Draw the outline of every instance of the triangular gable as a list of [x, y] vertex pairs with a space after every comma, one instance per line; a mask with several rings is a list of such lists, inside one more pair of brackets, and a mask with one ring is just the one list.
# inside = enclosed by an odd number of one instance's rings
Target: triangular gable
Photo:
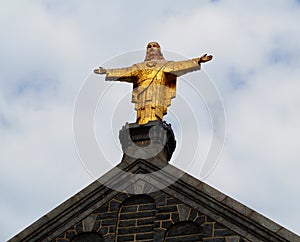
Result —
[[[50, 212], [11, 239], [10, 242], [21, 241], [71, 241], [77, 233], [96, 231], [103, 235], [106, 241], [115, 241], [117, 235], [120, 242], [128, 236], [128, 241], [146, 241], [152, 236], [155, 241], [164, 241], [166, 234], [176, 239], [176, 229], [170, 230], [175, 223], [183, 223], [189, 229], [193, 230], [193, 222], [201, 226], [201, 232], [192, 234], [189, 241], [202, 241], [195, 238], [200, 236], [205, 241], [291, 241], [295, 242], [300, 241], [300, 237], [220, 192], [208, 185], [183, 172], [179, 169], [158, 160], [154, 164], [143, 160], [138, 160], [131, 163], [123, 161], [116, 167]], [[133, 235], [141, 237], [132, 240], [126, 229], [134, 232], [134, 226], [126, 226], [122, 228], [126, 221], [120, 222], [120, 213], [128, 206], [138, 206], [133, 202], [126, 206], [126, 201], [137, 194], [146, 194], [153, 199], [153, 206], [150, 200], [145, 202], [144, 207], [152, 208], [145, 215], [148, 219], [142, 227], [146, 231]], [[131, 216], [143, 215], [135, 213]], [[168, 241], [181, 241], [169, 239]], [[106, 185], [100, 184], [104, 181]], [[152, 232], [147, 230], [153, 228]]]

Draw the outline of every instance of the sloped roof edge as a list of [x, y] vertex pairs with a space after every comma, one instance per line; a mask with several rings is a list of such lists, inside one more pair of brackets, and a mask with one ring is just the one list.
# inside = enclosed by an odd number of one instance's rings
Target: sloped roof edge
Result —
[[[48, 213], [9, 240], [9, 242], [24, 241], [47, 241], [53, 239], [77, 221], [79, 221], [91, 214], [95, 209], [100, 207], [111, 199], [130, 183], [136, 182], [135, 178], [135, 174], [139, 173], [139, 179], [145, 179], [145, 181], [182, 201], [184, 203], [198, 210], [237, 233], [251, 241], [291, 241], [295, 242], [300, 241], [299, 236], [226, 195], [203, 182], [185, 173], [181, 170], [173, 166], [157, 160], [150, 162], [142, 160], [138, 160], [133, 162], [129, 162], [124, 161], [101, 177]], [[145, 177], [140, 173], [146, 173]], [[118, 191], [114, 189], [114, 187], [118, 187]], [[106, 185], [102, 184], [104, 180]]]

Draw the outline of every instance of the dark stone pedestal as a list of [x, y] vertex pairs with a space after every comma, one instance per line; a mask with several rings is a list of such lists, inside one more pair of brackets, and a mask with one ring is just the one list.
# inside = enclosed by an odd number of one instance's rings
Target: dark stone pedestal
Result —
[[119, 136], [122, 147], [124, 154], [123, 161], [124, 157], [129, 158], [134, 160], [141, 159], [150, 161], [156, 158], [160, 159], [162, 161], [168, 162], [171, 158], [176, 146], [176, 142], [174, 134], [170, 124], [168, 124], [164, 121], [156, 120], [158, 121], [151, 121], [144, 125], [140, 125], [135, 123], [130, 124], [126, 123], [119, 132]]

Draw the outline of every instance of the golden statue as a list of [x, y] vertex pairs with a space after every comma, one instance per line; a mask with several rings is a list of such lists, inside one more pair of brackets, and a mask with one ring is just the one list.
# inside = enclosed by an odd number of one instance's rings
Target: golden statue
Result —
[[135, 103], [135, 109], [137, 112], [137, 124], [144, 124], [154, 120], [162, 120], [163, 116], [167, 114], [167, 108], [171, 103], [171, 99], [176, 96], [176, 78], [190, 72], [200, 70], [200, 64], [211, 60], [213, 56], [205, 54], [199, 58], [182, 61], [169, 61], [165, 60], [161, 52], [160, 45], [156, 42], [150, 42], [147, 46], [146, 57], [144, 62], [135, 64], [130, 67], [111, 69], [107, 69], [100, 67], [93, 71], [97, 74], [106, 74], [106, 81], [121, 81], [133, 83], [132, 102]]

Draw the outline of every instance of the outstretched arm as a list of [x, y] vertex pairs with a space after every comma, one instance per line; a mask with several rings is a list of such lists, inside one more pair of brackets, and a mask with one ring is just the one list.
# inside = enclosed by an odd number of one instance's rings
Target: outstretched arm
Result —
[[94, 73], [97, 74], [106, 74], [106, 76], [105, 80], [108, 81], [118, 81], [133, 82], [134, 74], [132, 68], [132, 67], [119, 68], [113, 69], [106, 69], [102, 67], [98, 67], [100, 68], [94, 69]]
[[202, 63], [209, 61], [213, 58], [211, 55], [203, 54], [200, 58], [196, 58], [188, 60], [182, 61], [173, 62], [173, 66], [168, 66], [170, 70], [170, 72], [177, 76], [180, 76], [193, 71], [200, 70], [201, 66], [201, 62]]

